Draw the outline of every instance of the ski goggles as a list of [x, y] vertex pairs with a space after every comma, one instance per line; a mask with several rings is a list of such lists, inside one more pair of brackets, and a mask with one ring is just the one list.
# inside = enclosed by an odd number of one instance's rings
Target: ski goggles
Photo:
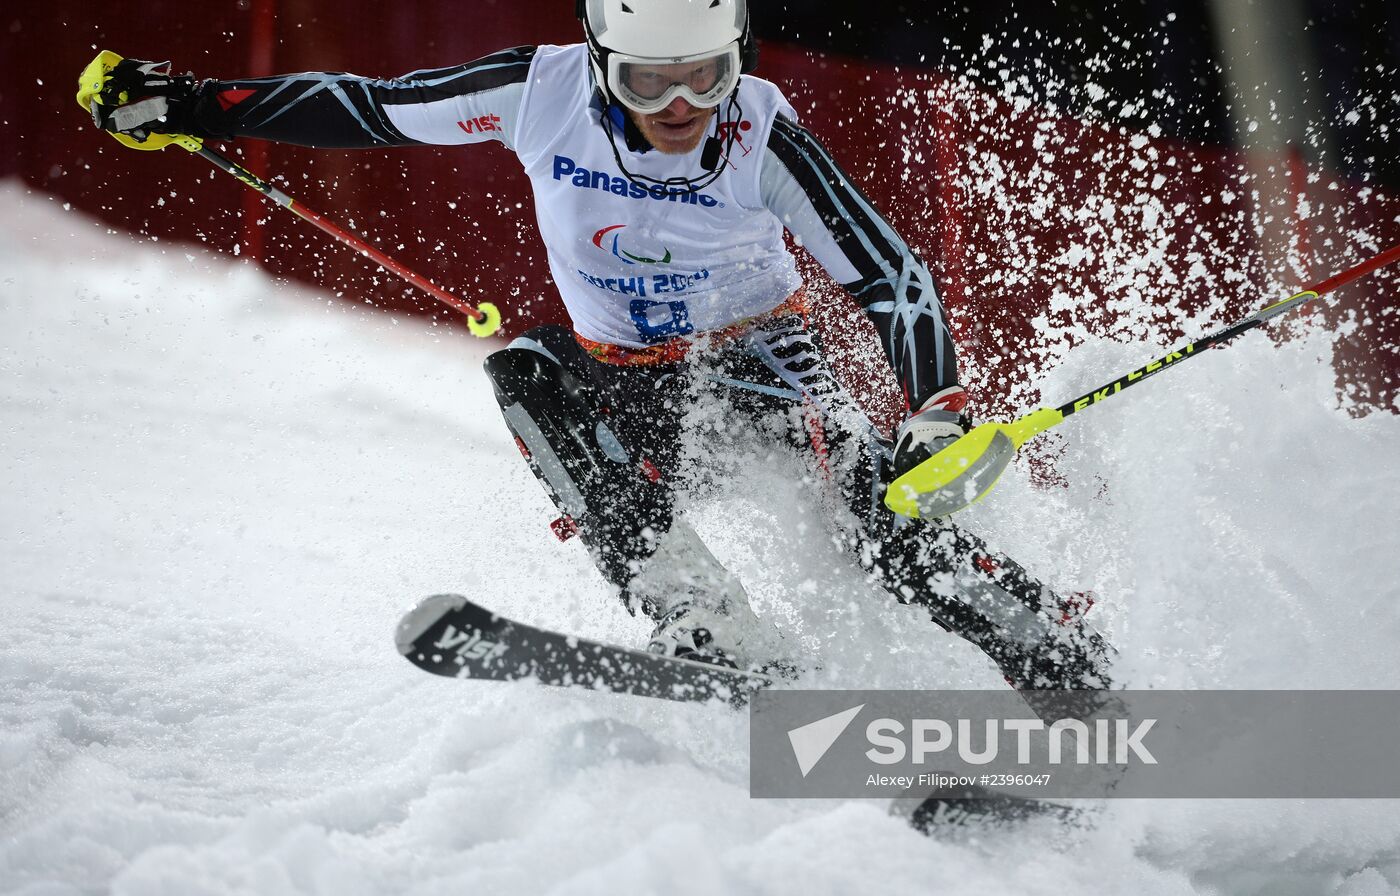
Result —
[[613, 95], [626, 106], [642, 114], [651, 114], [661, 111], [678, 96], [683, 97], [692, 105], [701, 108], [713, 108], [737, 87], [740, 71], [740, 55], [737, 40], [719, 51], [667, 59], [640, 57], [614, 52], [608, 54], [607, 83]]

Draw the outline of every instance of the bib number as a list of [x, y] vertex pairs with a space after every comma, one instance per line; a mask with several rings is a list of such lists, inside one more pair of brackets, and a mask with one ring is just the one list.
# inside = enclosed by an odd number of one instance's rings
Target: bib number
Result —
[[643, 299], [635, 299], [630, 302], [629, 309], [631, 318], [643, 341], [649, 344], [663, 342], [669, 339], [694, 332], [685, 303], [681, 301], [656, 302]]

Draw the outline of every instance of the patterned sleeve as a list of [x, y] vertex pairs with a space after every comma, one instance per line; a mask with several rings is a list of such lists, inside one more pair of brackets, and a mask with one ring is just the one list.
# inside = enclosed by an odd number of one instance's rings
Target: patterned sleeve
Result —
[[366, 148], [426, 144], [449, 145], [496, 140], [512, 148], [523, 93], [536, 48], [522, 46], [450, 68], [414, 72], [395, 79], [381, 80], [340, 73], [304, 73], [256, 79], [204, 82], [195, 107], [195, 121], [209, 137], [247, 137], [325, 148]]
[[835, 279], [857, 299], [875, 325], [909, 407], [917, 410], [928, 397], [957, 381], [955, 349], [941, 302], [928, 268], [854, 184], [811, 133], [781, 114], [771, 130], [760, 176], [760, 188], [764, 204]]

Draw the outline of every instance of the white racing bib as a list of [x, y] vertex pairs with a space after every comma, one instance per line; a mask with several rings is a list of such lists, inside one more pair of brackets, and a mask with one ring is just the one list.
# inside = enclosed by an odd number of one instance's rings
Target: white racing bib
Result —
[[[719, 328], [777, 307], [801, 285], [793, 259], [784, 246], [782, 223], [759, 200], [759, 175], [764, 147], [776, 113], [796, 117], [775, 86], [758, 78], [742, 77], [738, 97], [743, 113], [721, 123], [721, 128], [734, 129], [735, 140], [720, 177], [696, 194], [631, 183], [619, 169], [592, 93], [585, 45], [538, 48], [524, 92], [513, 143], [534, 188], [537, 217], [552, 274], [577, 332], [586, 339], [635, 348]], [[619, 127], [615, 134], [618, 151], [629, 171], [658, 179], [701, 176], [700, 147], [685, 156], [630, 152]], [[727, 101], [719, 106], [721, 117], [730, 109]]]

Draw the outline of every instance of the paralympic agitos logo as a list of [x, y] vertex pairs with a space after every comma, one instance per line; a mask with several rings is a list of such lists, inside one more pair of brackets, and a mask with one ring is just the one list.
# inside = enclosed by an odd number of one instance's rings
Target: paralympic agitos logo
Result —
[[657, 184], [649, 187], [603, 171], [594, 171], [578, 166], [575, 160], [561, 155], [554, 155], [552, 175], [555, 180], [568, 183], [577, 188], [600, 190], [624, 198], [636, 200], [652, 199], [658, 201], [668, 201], [691, 205], [699, 205], [707, 208], [724, 207], [723, 203], [710, 194], [696, 192], [690, 192]]
[[[625, 228], [626, 224], [616, 224], [598, 230], [593, 236], [591, 242], [597, 247], [612, 254], [627, 264], [670, 264], [672, 257], [670, 249], [666, 247], [663, 258], [650, 258], [632, 254], [621, 248], [619, 231]], [[610, 233], [612, 239], [606, 239]]]

